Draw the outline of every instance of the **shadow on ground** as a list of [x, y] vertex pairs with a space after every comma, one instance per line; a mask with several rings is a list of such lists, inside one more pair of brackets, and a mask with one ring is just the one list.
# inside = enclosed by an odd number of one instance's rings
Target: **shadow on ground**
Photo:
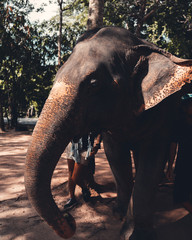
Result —
[[[0, 240], [58, 240], [60, 239], [37, 214], [33, 209], [28, 201], [25, 193], [23, 176], [26, 151], [31, 138], [30, 134], [18, 132], [12, 132], [10, 133], [0, 134], [0, 171], [1, 169], [0, 181]], [[70, 239], [75, 240], [85, 240], [83, 239], [100, 240], [106, 239], [115, 240], [120, 240], [119, 234], [121, 227], [121, 222], [113, 216], [112, 208], [115, 204], [116, 192], [113, 177], [109, 168], [103, 149], [101, 149], [97, 155], [96, 162], [96, 172], [95, 177], [97, 182], [104, 185], [102, 193], [100, 195], [94, 191], [92, 193], [92, 201], [88, 203], [84, 202], [81, 195], [81, 189], [77, 186], [76, 193], [79, 203], [76, 208], [71, 210], [71, 214], [74, 216], [77, 223], [77, 229], [76, 234]], [[166, 184], [159, 187], [157, 198], [157, 210], [155, 214], [155, 223], [157, 235], [157, 240], [192, 240], [192, 217], [180, 206], [173, 205], [172, 194], [173, 185]], [[62, 156], [54, 173], [52, 184], [53, 196], [60, 209], [63, 210], [63, 207], [68, 198], [67, 179], [67, 165], [65, 160]]]

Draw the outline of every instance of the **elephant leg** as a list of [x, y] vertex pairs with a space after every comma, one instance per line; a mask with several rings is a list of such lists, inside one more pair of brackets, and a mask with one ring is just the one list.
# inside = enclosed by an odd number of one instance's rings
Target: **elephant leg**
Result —
[[75, 163], [74, 160], [71, 159], [67, 159], [68, 167], [69, 176], [68, 179], [68, 185], [70, 198], [75, 198], [75, 193], [74, 195], [75, 191], [76, 184], [73, 180], [72, 177]]
[[154, 239], [153, 224], [153, 217], [155, 205], [155, 197], [159, 182], [165, 165], [165, 161], [169, 148], [169, 142], [164, 139], [152, 139], [154, 140], [143, 142], [137, 147], [135, 156], [137, 157], [137, 170], [134, 188], [133, 195], [133, 206], [134, 230], [132, 235], [129, 240], [149, 240]]
[[104, 147], [107, 158], [112, 171], [116, 182], [117, 194], [117, 200], [118, 214], [119, 212], [121, 219], [125, 216], [127, 212], [128, 206], [132, 192], [133, 185], [132, 166], [131, 157], [129, 148], [127, 144], [123, 142], [119, 142], [114, 139], [113, 139], [112, 135], [108, 133], [104, 133], [103, 136]]

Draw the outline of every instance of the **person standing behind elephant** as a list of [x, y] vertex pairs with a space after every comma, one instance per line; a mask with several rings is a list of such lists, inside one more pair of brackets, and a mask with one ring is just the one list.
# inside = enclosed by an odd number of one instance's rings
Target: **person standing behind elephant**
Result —
[[100, 148], [101, 148], [102, 135], [100, 134], [96, 135], [98, 134], [91, 133], [90, 136], [89, 149], [88, 158], [87, 156], [88, 164], [86, 165], [87, 171], [86, 170], [87, 176], [86, 176], [88, 187], [93, 189], [97, 191], [98, 192], [100, 192], [101, 185], [95, 182], [94, 176], [95, 172], [95, 156]]
[[77, 141], [78, 142], [72, 141], [67, 147], [66, 152], [68, 165], [69, 177], [69, 183], [68, 185], [70, 198], [64, 206], [65, 209], [70, 208], [76, 205], [77, 201], [75, 195], [75, 189], [76, 185], [78, 185], [82, 188], [82, 192], [84, 201], [89, 201], [90, 197], [90, 192], [87, 185], [92, 186], [98, 185], [97, 184], [94, 180], [93, 173], [94, 175], [95, 169], [95, 160], [94, 156], [97, 152], [100, 146], [100, 144], [96, 143], [96, 144], [93, 148], [94, 140], [94, 135], [92, 134], [87, 135], [89, 136], [84, 136]]
[[192, 94], [188, 94], [188, 95], [182, 98], [182, 112], [180, 120], [179, 118], [179, 123], [176, 129], [176, 136], [174, 136], [174, 140], [171, 144], [170, 151], [170, 158], [168, 162], [168, 168], [166, 173], [167, 179], [171, 179], [173, 175], [173, 164], [176, 156], [175, 174], [174, 191], [174, 201], [183, 205], [185, 209], [192, 213], [192, 173], [191, 175], [192, 167], [192, 161], [191, 157], [192, 153], [191, 149], [192, 147]]

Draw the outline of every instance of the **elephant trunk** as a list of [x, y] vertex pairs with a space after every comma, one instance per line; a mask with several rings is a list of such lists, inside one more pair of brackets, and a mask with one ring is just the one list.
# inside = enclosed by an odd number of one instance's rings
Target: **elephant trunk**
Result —
[[71, 120], [72, 114], [69, 113], [69, 108], [72, 104], [73, 94], [68, 92], [64, 89], [61, 94], [61, 83], [56, 83], [53, 88], [48, 99], [47, 100], [33, 133], [32, 141], [29, 147], [26, 159], [25, 180], [26, 192], [31, 203], [41, 217], [55, 230], [57, 234], [64, 238], [69, 238], [74, 234], [76, 227], [75, 221], [71, 215], [67, 213], [63, 215], [58, 208], [51, 194], [51, 179], [55, 168], [60, 157], [67, 145], [74, 135], [74, 126]]

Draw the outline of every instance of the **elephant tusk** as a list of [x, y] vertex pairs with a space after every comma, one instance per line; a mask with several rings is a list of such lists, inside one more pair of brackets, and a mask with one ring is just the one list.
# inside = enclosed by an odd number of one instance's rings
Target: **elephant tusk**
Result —
[[115, 78], [114, 82], [118, 87], [119, 85], [119, 84], [117, 80]]

